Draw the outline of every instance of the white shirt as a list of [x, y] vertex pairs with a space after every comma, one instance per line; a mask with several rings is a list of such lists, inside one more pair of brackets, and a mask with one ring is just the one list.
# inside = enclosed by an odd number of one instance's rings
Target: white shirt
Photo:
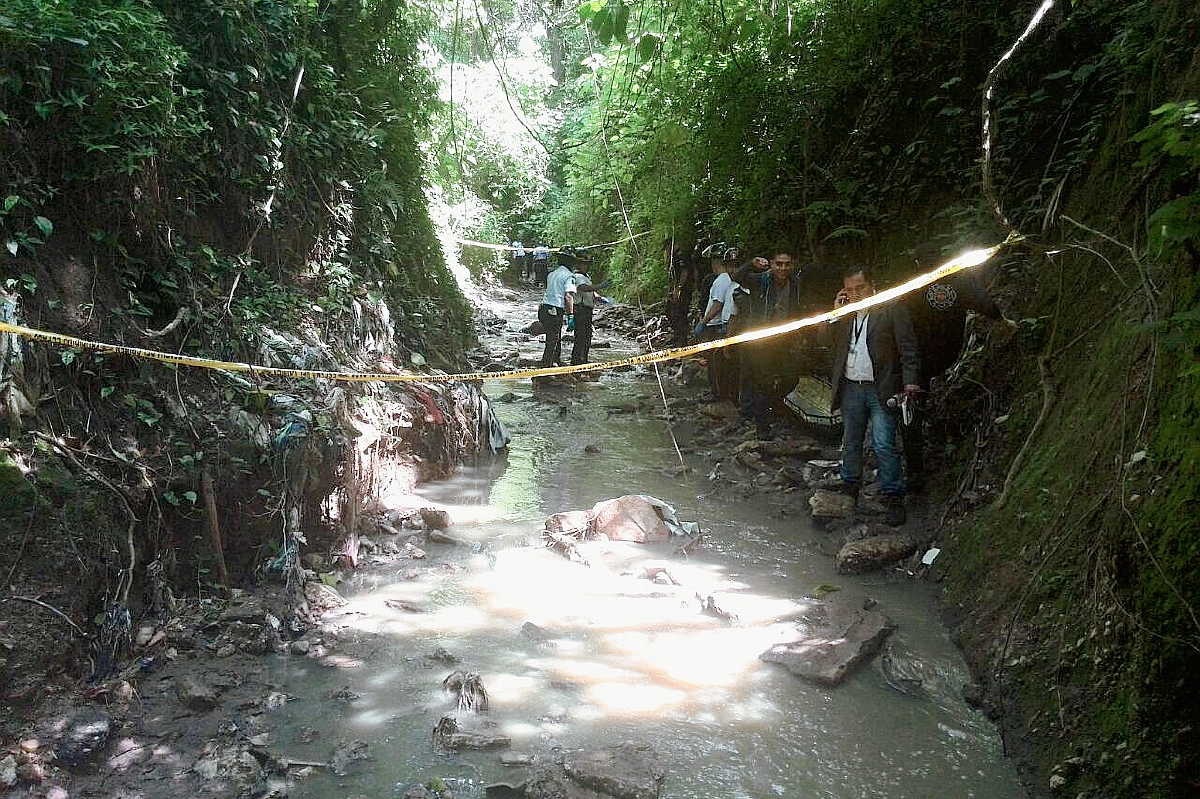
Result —
[[542, 302], [543, 304], [561, 308], [566, 308], [565, 294], [569, 293], [574, 294], [576, 290], [572, 273], [567, 266], [561, 264], [548, 275], [546, 289]]
[[867, 336], [869, 320], [869, 312], [859, 311], [851, 321], [850, 340], [850, 347], [848, 351], [845, 368], [845, 376], [846, 380], [867, 381], [874, 381], [873, 366], [869, 353], [867, 343]]
[[716, 277], [710, 290], [708, 303], [706, 307], [705, 317], [713, 307], [714, 302], [722, 303], [721, 313], [708, 321], [707, 326], [715, 326], [728, 323], [731, 317], [736, 314], [736, 306], [734, 300], [734, 295], [738, 286], [728, 273], [724, 272]]
[[548, 260], [550, 253], [548, 248], [544, 246], [538, 246], [533, 249], [532, 254], [534, 260]]

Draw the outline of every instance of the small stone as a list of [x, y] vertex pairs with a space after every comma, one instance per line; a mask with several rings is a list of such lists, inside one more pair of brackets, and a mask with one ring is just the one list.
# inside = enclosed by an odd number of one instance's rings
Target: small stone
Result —
[[218, 694], [214, 687], [206, 683], [194, 674], [186, 674], [178, 682], [177, 691], [180, 701], [184, 706], [194, 710], [207, 711], [215, 707], [218, 699]]
[[1054, 774], [1050, 776], [1049, 785], [1051, 791], [1056, 791], [1060, 789], [1065, 785], [1067, 781], [1065, 777], [1059, 774]]
[[17, 764], [14, 756], [10, 754], [0, 760], [0, 788], [8, 789], [17, 783]]
[[451, 526], [451, 519], [449, 513], [444, 510], [429, 508], [422, 508], [420, 511], [420, 516], [426, 530], [443, 530]]
[[311, 642], [305, 639], [300, 639], [290, 643], [290, 650], [292, 654], [303, 656], [307, 654], [311, 646]]

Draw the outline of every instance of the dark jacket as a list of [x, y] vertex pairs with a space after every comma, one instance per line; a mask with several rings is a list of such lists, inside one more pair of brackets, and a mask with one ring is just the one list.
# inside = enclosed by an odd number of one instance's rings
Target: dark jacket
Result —
[[967, 311], [971, 310], [991, 319], [1002, 319], [1000, 311], [978, 275], [973, 273], [959, 273], [932, 285], [923, 290], [906, 295], [902, 300], [912, 321], [920, 350], [921, 369], [920, 386], [928, 390], [931, 379], [952, 366], [960, 355], [964, 342]]
[[786, 294], [781, 303], [782, 309], [777, 311], [777, 296], [780, 290], [775, 284], [771, 272], [755, 272], [749, 267], [744, 267], [733, 276], [734, 281], [748, 290], [750, 295], [744, 304], [739, 301], [739, 315], [746, 308], [746, 320], [750, 325], [760, 326], [765, 324], [797, 318], [801, 315], [802, 279], [799, 273], [793, 273], [788, 282], [782, 289]]
[[[917, 385], [920, 371], [917, 342], [912, 323], [905, 308], [896, 302], [872, 307], [864, 334], [872, 363], [876, 391], [881, 403], [900, 392], [904, 385]], [[855, 316], [847, 316], [832, 325], [834, 340], [834, 360], [831, 378], [832, 386], [832, 410], [841, 408], [844, 373]]]

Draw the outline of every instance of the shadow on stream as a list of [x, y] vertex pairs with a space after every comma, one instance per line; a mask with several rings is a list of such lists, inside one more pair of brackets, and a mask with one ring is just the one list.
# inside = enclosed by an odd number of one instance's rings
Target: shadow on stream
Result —
[[[827, 535], [814, 528], [802, 491], [752, 490], [716, 479], [701, 420], [694, 419], [696, 390], [666, 384], [677, 439], [692, 470], [681, 473], [653, 368], [615, 372], [535, 390], [529, 381], [493, 381], [485, 386], [513, 440], [506, 460], [464, 469], [455, 477], [391, 502], [443, 507], [454, 521], [445, 543], [430, 542], [425, 561], [369, 561], [339, 590], [350, 602], [325, 617], [348, 654], [336, 669], [297, 654], [276, 657], [268, 679], [291, 700], [274, 715], [273, 748], [294, 760], [324, 762], [336, 741], [365, 741], [373, 758], [336, 774], [321, 768], [289, 790], [292, 797], [405, 797], [419, 784], [448, 789], [456, 797], [483, 796], [485, 784], [520, 782], [523, 755], [609, 746], [625, 740], [649, 745], [666, 769], [662, 797], [973, 797], [1005, 799], [1024, 796], [993, 725], [961, 698], [971, 677], [940, 622], [931, 590], [926, 583], [879, 574], [852, 578], [836, 573]], [[905, 689], [874, 660], [834, 689], [811, 684], [759, 658], [820, 595], [832, 592], [853, 605], [871, 600], [898, 625], [888, 647]], [[673, 505], [680, 520], [695, 520], [705, 533], [701, 546], [680, 554], [675, 543], [636, 545], [616, 542], [589, 568], [540, 545], [540, 531], [547, 516], [632, 492], [653, 495]], [[537, 298], [529, 291], [492, 309], [508, 323], [492, 347], [520, 350], [523, 361], [540, 356], [541, 340], [516, 332], [533, 319]], [[433, 748], [431, 734], [444, 715], [485, 734], [512, 739], [507, 750], [451, 752]], [[490, 702], [486, 715], [458, 711], [442, 682], [455, 669], [480, 674]], [[595, 360], [635, 351], [598, 324]], [[738, 623], [702, 613], [698, 596], [719, 595]], [[643, 576], [647, 559], [667, 565], [676, 584], [655, 583]]]

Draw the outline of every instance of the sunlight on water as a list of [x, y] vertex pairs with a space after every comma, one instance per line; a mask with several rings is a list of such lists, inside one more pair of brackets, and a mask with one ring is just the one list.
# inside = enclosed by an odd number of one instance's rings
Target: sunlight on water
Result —
[[[628, 739], [650, 741], [668, 767], [665, 799], [800, 797], [968, 797], [1016, 799], [1022, 795], [992, 726], [959, 697], [968, 674], [938, 620], [926, 586], [874, 577], [857, 580], [838, 575], [806, 518], [784, 511], [779, 496], [747, 503], [715, 496], [702, 475], [679, 479], [659, 470], [674, 457], [659, 423], [648, 417], [610, 421], [601, 409], [613, 392], [593, 386], [565, 394], [571, 424], [549, 406], [525, 401], [529, 385], [499, 411], [517, 436], [503, 471], [486, 464], [441, 484], [421, 488], [421, 501], [450, 509], [456, 544], [429, 544], [430, 560], [366, 568], [343, 587], [351, 602], [329, 618], [357, 668], [327, 669], [305, 658], [281, 658], [275, 678], [293, 700], [283, 714], [282, 745], [293, 757], [326, 758], [334, 742], [359, 738], [371, 744], [376, 759], [339, 778], [317, 773], [293, 795], [326, 799], [358, 793], [374, 797], [402, 796], [407, 786], [435, 778], [458, 780], [455, 796], [481, 796], [483, 783], [521, 778], [492, 752], [437, 753], [430, 747], [430, 732], [443, 714], [456, 716], [460, 724], [509, 736], [518, 751], [597, 746]], [[832, 585], [848, 603], [874, 597], [899, 626], [892, 652], [921, 691], [913, 698], [888, 687], [874, 663], [834, 690], [810, 685], [757, 656], [775, 643], [794, 639], [815, 606], [809, 594], [815, 585]], [[672, 546], [591, 542], [579, 548], [588, 566], [541, 547], [521, 546], [553, 511], [589, 508], [596, 501], [631, 492], [648, 492], [675, 505], [682, 520], [697, 519], [706, 531], [705, 544], [684, 558]], [[487, 688], [491, 712], [479, 718], [457, 710], [441, 681], [455, 669], [478, 672]], [[582, 443], [603, 439], [602, 455], [586, 455]], [[700, 610], [709, 596], [730, 619]], [[330, 698], [346, 689], [353, 695], [332, 712]], [[616, 376], [622, 396], [636, 383]], [[416, 564], [417, 579], [397, 576]], [[440, 659], [447, 650], [458, 662]]]

